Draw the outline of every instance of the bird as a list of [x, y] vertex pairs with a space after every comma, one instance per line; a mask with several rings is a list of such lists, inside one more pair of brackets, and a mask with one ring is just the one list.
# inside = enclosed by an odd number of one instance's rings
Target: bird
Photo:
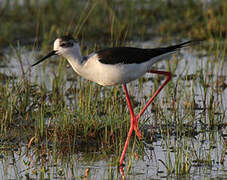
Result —
[[[35, 66], [40, 63], [52, 56], [57, 55], [61, 56], [68, 60], [74, 71], [84, 78], [103, 86], [113, 86], [122, 84], [124, 89], [129, 110], [131, 118], [131, 124], [120, 159], [119, 164], [121, 168], [124, 164], [123, 163], [127, 149], [131, 136], [134, 130], [138, 138], [142, 140], [142, 135], [139, 129], [138, 124], [139, 119], [153, 100], [172, 78], [171, 72], [166, 71], [154, 70], [153, 65], [162, 60], [166, 60], [170, 59], [172, 54], [178, 50], [182, 48], [186, 47], [196, 42], [196, 40], [191, 40], [178, 44], [164, 47], [152, 48], [121, 47], [115, 47], [103, 49], [97, 51], [90, 54], [86, 56], [82, 56], [81, 53], [79, 43], [72, 35], [65, 35], [58, 38], [54, 41], [53, 50], [45, 56], [32, 65], [31, 67]], [[137, 115], [135, 115], [128, 92], [127, 87], [127, 83], [137, 79], [146, 73], [150, 73], [167, 76], [165, 80]]]

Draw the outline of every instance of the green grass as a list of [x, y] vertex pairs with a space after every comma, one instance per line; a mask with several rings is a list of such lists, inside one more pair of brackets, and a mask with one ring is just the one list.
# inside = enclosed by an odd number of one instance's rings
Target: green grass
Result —
[[[0, 109], [1, 129], [1, 137], [6, 142], [0, 145], [8, 147], [10, 142], [15, 147], [20, 147], [19, 143], [27, 144], [31, 143], [28, 150], [36, 154], [36, 161], [43, 163], [41, 170], [34, 169], [42, 177], [46, 176], [51, 169], [51, 165], [47, 163], [46, 157], [52, 162], [56, 162], [60, 159], [69, 158], [78, 153], [83, 152], [83, 161], [87, 162], [96, 161], [104, 159], [111, 164], [110, 167], [117, 165], [128, 132], [130, 119], [124, 95], [121, 86], [110, 88], [105, 88], [83, 79], [78, 76], [70, 69], [68, 69], [64, 60], [60, 60], [57, 66], [52, 65], [53, 68], [45, 73], [47, 65], [43, 64], [37, 69], [43, 69], [44, 77], [50, 81], [39, 82], [31, 81], [28, 70], [22, 77], [15, 78], [5, 75], [1, 77], [3, 81], [0, 89], [1, 99]], [[159, 159], [159, 166], [162, 164], [166, 169], [167, 173], [178, 176], [190, 174], [192, 168], [198, 165], [209, 166], [213, 165], [213, 152], [220, 153], [215, 147], [220, 140], [219, 131], [223, 132], [226, 127], [225, 107], [222, 95], [224, 91], [222, 86], [224, 82], [218, 83], [221, 77], [226, 77], [224, 70], [215, 74], [215, 69], [224, 69], [224, 56], [222, 56], [220, 63], [213, 62], [214, 56], [207, 59], [207, 66], [203, 67], [193, 75], [187, 73], [188, 63], [184, 69], [186, 73], [175, 76], [153, 103], [148, 117], [141, 119], [140, 124], [146, 143], [152, 146], [153, 141], [163, 141], [163, 145], [166, 150], [166, 159]], [[137, 113], [144, 102], [148, 98], [149, 94], [144, 96], [139, 95], [148, 81], [152, 84], [151, 95], [164, 79], [156, 76], [155, 76], [150, 81], [145, 78], [140, 79], [140, 82], [129, 85], [130, 91], [136, 93], [133, 97], [133, 103], [136, 108]], [[126, 158], [127, 165], [126, 174], [133, 174], [134, 170], [134, 163], [138, 157], [143, 157], [145, 144], [135, 138], [132, 138]], [[172, 64], [169, 70], [174, 73], [177, 68], [177, 64]], [[222, 53], [223, 48], [217, 48], [217, 56]], [[209, 148], [202, 142], [209, 140]], [[178, 63], [179, 59], [176, 59], [171, 62]], [[153, 133], [148, 133], [149, 129], [153, 129]], [[19, 62], [21, 56], [16, 56]], [[162, 139], [156, 139], [157, 134]], [[201, 141], [196, 141], [194, 137], [198, 138]], [[32, 163], [31, 159], [25, 163]], [[141, 98], [135, 97], [137, 93]], [[109, 160], [110, 154], [114, 156]], [[196, 59], [194, 60], [200, 62], [201, 60]], [[132, 89], [137, 86], [139, 89]], [[199, 100], [196, 94], [199, 93]], [[157, 128], [154, 127], [157, 122]], [[153, 124], [150, 122], [151, 117]], [[168, 62], [166, 66], [168, 70]]]
[[155, 36], [165, 37], [166, 40], [170, 40], [174, 37], [192, 39], [209, 39], [212, 41], [213, 38], [220, 39], [226, 36], [227, 22], [226, 24], [227, 12], [227, 5], [226, 1], [222, 0], [213, 1], [209, 3], [189, 1], [174, 1], [162, 2], [155, 0], [151, 2], [144, 1], [136, 2], [128, 0], [119, 2], [101, 0], [77, 1], [68, 0], [64, 1], [56, 1], [48, 0], [44, 2], [38, 1], [24, 1], [24, 5], [20, 5], [18, 1], [3, 3], [0, 8], [0, 19], [1, 23], [0, 32], [1, 36], [0, 41], [0, 47], [6, 47], [10, 44], [14, 44], [18, 41], [23, 44], [30, 44], [36, 47], [38, 44], [42, 43], [43, 48], [47, 48], [47, 45], [58, 36], [63, 34], [70, 33], [84, 42], [105, 46], [112, 46], [124, 43], [126, 39], [128, 41], [135, 40], [149, 40]]
[[[226, 105], [225, 101], [226, 87], [226, 66], [225, 62], [226, 50], [226, 1], [219, 1], [200, 5], [191, 1], [164, 1], [140, 2], [124, 1], [120, 3], [102, 0], [85, 2], [79, 1], [48, 1], [44, 3], [37, 1], [26, 1], [22, 7], [16, 0], [11, 5], [6, 4], [0, 8], [0, 34], [0, 47], [8, 47], [9, 53], [4, 52], [0, 62], [3, 72], [10, 59], [10, 53], [17, 62], [16, 68], [21, 72], [19, 76], [11, 72], [10, 67], [6, 68], [11, 73], [0, 73], [0, 149], [1, 155], [11, 157], [8, 149], [13, 149], [23, 161], [26, 177], [50, 178], [55, 174], [59, 177], [67, 177], [67, 172], [71, 169], [75, 178], [92, 177], [96, 175], [93, 168], [88, 174], [77, 172], [80, 167], [73, 167], [77, 164], [89, 164], [103, 160], [108, 164], [107, 173], [104, 178], [115, 179], [120, 176], [118, 170], [114, 168], [118, 163], [129, 128], [130, 118], [124, 94], [121, 86], [106, 88], [81, 78], [68, 68], [65, 60], [61, 59], [55, 63], [44, 63], [35, 69], [29, 69], [25, 64], [23, 48], [29, 51], [35, 51], [42, 46], [42, 55], [52, 47], [48, 44], [58, 36], [70, 32], [81, 41], [81, 49], [85, 55], [100, 47], [130, 44], [135, 41], [151, 40], [156, 37], [163, 37], [158, 41], [175, 41], [181, 39], [205, 38], [210, 40], [194, 48], [198, 54], [192, 59], [187, 59], [184, 67], [180, 66], [182, 55], [178, 54], [170, 61], [157, 65], [158, 69], [163, 68], [174, 73], [172, 81], [164, 88], [162, 92], [154, 101], [151, 107], [140, 120], [140, 126], [146, 142], [140, 141], [133, 135], [127, 152], [125, 174], [135, 177], [140, 177], [136, 168], [137, 160], [147, 156], [148, 149], [156, 146], [156, 142], [160, 142], [165, 155], [165, 159], [156, 159], [156, 163], [151, 162], [147, 164], [155, 164], [157, 170], [163, 166], [166, 174], [176, 177], [189, 176], [193, 168], [198, 166], [213, 167], [214, 161], [225, 164], [226, 135]], [[136, 113], [165, 79], [160, 76], [152, 76], [148, 78], [144, 77], [129, 85]], [[193, 74], [189, 73], [191, 61], [196, 61], [196, 70]], [[21, 152], [23, 148], [27, 149], [24, 156]], [[33, 63], [29, 58], [26, 63]], [[32, 76], [39, 70], [39, 75]], [[187, 53], [195, 53], [188, 49]], [[203, 60], [204, 55], [209, 60]], [[8, 53], [9, 57], [3, 57]], [[24, 176], [19, 173], [18, 177]]]

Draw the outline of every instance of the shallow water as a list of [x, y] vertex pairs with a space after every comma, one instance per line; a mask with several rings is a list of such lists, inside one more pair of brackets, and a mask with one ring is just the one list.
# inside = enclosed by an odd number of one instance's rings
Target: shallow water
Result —
[[[157, 130], [155, 140], [152, 144], [145, 142], [145, 157], [137, 159], [137, 155], [129, 156], [130, 153], [126, 155], [124, 173], [127, 174], [127, 178], [132, 179], [144, 179], [165, 178], [174, 179], [181, 176], [176, 177], [175, 173], [168, 175], [167, 169], [162, 162], [168, 163], [168, 167], [174, 166], [175, 160], [179, 158], [176, 150], [168, 151], [169, 147], [187, 148], [184, 152], [189, 154], [188, 157], [197, 157], [202, 160], [210, 156], [211, 163], [203, 162], [193, 162], [190, 166], [190, 173], [181, 177], [185, 179], [218, 178], [227, 178], [227, 164], [225, 135], [227, 134], [227, 129], [210, 129], [204, 128], [202, 123], [198, 122], [194, 128], [198, 134], [189, 137], [176, 135], [176, 127], [172, 126], [173, 130], [171, 136], [166, 136]], [[59, 158], [59, 161], [55, 162], [53, 160], [51, 149], [47, 156], [41, 158], [32, 147], [29, 151], [26, 145], [19, 143], [19, 146], [11, 145], [5, 142], [1, 142], [0, 165], [0, 177], [3, 179], [15, 179], [28, 177], [33, 178], [41, 178], [43, 177], [52, 179], [69, 178], [85, 178], [86, 170], [89, 170], [88, 175], [89, 179], [116, 179], [120, 178], [119, 169], [113, 164], [111, 156], [117, 156], [112, 154], [108, 160], [97, 160], [85, 158], [83, 153], [73, 154], [69, 154], [63, 159]], [[195, 117], [199, 118], [203, 110], [203, 104], [204, 90], [201, 86], [199, 76], [197, 81], [187, 80], [181, 80], [187, 75], [195, 75], [201, 72], [204, 77], [208, 74], [213, 77], [210, 83], [214, 82], [220, 77], [224, 77], [224, 83], [227, 84], [227, 63], [225, 59], [223, 66], [218, 67], [222, 61], [214, 56], [206, 56], [206, 52], [199, 53], [195, 50], [188, 48], [176, 53], [170, 61], [158, 63], [157, 68], [161, 70], [167, 69], [168, 65], [171, 67], [172, 61], [178, 61], [172, 82], [175, 83], [183, 84], [186, 89], [178, 89], [179, 92], [183, 92], [183, 95], [193, 92], [195, 96], [195, 100], [199, 108], [195, 110]], [[54, 64], [58, 63], [57, 57], [53, 58], [54, 63], [49, 64], [44, 69], [42, 65], [36, 66], [29, 74], [30, 69], [30, 65], [36, 61], [38, 52], [34, 51], [29, 51], [25, 48], [19, 48], [15, 50], [5, 50], [3, 61], [0, 62], [0, 73], [10, 76], [16, 76], [19, 81], [25, 71], [26, 76], [31, 73], [30, 78], [32, 82], [41, 82], [46, 84], [47, 88], [51, 89], [51, 78], [53, 78], [53, 74], [57, 69]], [[129, 84], [129, 91], [135, 98], [139, 102], [145, 103], [145, 96], [149, 96], [154, 83], [149, 80], [144, 83], [141, 89], [141, 84], [136, 81]], [[221, 109], [216, 109], [221, 113], [225, 113], [227, 106], [227, 88], [222, 88], [224, 89], [213, 95], [219, 97], [222, 104]], [[148, 125], [154, 125], [155, 115], [146, 112], [141, 121], [145, 120]], [[65, 73], [64, 79], [78, 78], [70, 66]], [[163, 90], [158, 97], [158, 101], [162, 107], [166, 107], [166, 98]], [[147, 43], [137, 43], [141, 47], [154, 47], [154, 45]], [[171, 113], [167, 106], [164, 110], [165, 113]], [[186, 99], [181, 99], [182, 109]], [[183, 118], [185, 115], [185, 111], [180, 109]], [[128, 166], [128, 162], [131, 162], [131, 168], [127, 170]], [[150, 78], [151, 74], [147, 74], [144, 78]], [[72, 83], [67, 80], [66, 87]], [[163, 124], [159, 122], [158, 127], [160, 128]], [[95, 156], [102, 156], [99, 152]], [[224, 69], [220, 73], [220, 67]], [[224, 123], [227, 121], [225, 115]], [[216, 116], [221, 115], [217, 112]], [[208, 94], [208, 100], [211, 94]], [[21, 59], [21, 65], [19, 60], [17, 59]], [[190, 118], [189, 114], [186, 118]], [[226, 155], [222, 156], [223, 152]]]
[[[89, 178], [94, 179], [101, 179], [120, 178], [119, 172], [117, 167], [111, 164], [111, 154], [109, 160], [99, 160], [95, 161], [93, 160], [89, 161], [89, 159], [85, 161], [82, 154], [78, 154], [72, 155], [56, 162], [53, 162], [51, 156], [44, 157], [47, 160], [41, 159], [37, 159], [36, 153], [31, 151], [27, 151], [27, 147], [22, 146], [17, 150], [8, 150], [8, 155], [1, 156], [0, 163], [0, 177], [3, 179], [17, 179], [26, 177], [35, 178], [39, 178], [43, 177], [52, 179], [64, 177], [69, 179], [74, 178], [84, 177], [88, 168], [89, 172]], [[168, 175], [164, 166], [159, 160], [160, 159], [164, 161], [167, 159], [167, 152], [163, 141], [161, 140], [153, 144], [153, 151], [146, 149], [146, 154], [142, 160], [132, 160], [132, 166], [128, 173], [125, 169], [125, 175], [127, 172], [127, 178], [132, 179], [140, 179], [165, 178], [174, 179], [178, 177], [174, 175]], [[220, 142], [216, 144], [218, 145], [212, 156], [212, 166], [204, 164], [199, 164], [195, 163], [191, 165], [190, 174], [179, 176], [177, 176], [188, 179], [218, 178], [227, 178], [227, 165], [226, 158], [223, 165], [215, 161], [220, 157], [216, 157], [221, 153], [223, 147]], [[202, 154], [209, 150], [209, 141], [204, 142], [203, 152], [200, 152]], [[175, 156], [174, 152], [170, 152], [173, 162]], [[171, 143], [175, 143], [174, 137], [170, 139]], [[198, 141], [194, 140], [195, 145], [197, 145]], [[98, 152], [96, 155], [99, 156]], [[128, 161], [127, 157], [126, 161]]]

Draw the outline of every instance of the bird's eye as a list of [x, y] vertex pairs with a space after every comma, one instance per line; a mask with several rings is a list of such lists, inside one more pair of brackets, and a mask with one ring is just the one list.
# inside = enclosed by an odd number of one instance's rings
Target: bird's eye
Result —
[[65, 42], [61, 43], [60, 47], [61, 46], [62, 47], [66, 47], [67, 44]]
[[63, 42], [59, 45], [64, 48], [68, 47], [72, 47], [73, 45], [73, 43], [71, 42]]

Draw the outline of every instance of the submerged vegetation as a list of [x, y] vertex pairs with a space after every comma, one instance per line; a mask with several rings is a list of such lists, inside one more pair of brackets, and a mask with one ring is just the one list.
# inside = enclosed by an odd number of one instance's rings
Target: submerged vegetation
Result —
[[[165, 44], [185, 39], [208, 39], [200, 45], [185, 49], [181, 53], [177, 53], [170, 61], [159, 63], [156, 69], [165, 69], [173, 73], [173, 79], [156, 99], [140, 121], [140, 126], [144, 139], [140, 142], [136, 137], [132, 138], [127, 156], [125, 174], [130, 176], [146, 178], [168, 176], [186, 177], [197, 176], [195, 167], [201, 167], [205, 174], [212, 175], [212, 167], [217, 166], [220, 171], [220, 177], [227, 177], [221, 173], [226, 171], [226, 150], [227, 138], [226, 100], [227, 95], [226, 62], [227, 2], [223, 0], [207, 1], [149, 1], [145, 0], [137, 1], [108, 1], [104, 0], [76, 1], [69, 0], [61, 1], [9, 1], [5, 0], [0, 3], [0, 48], [0, 114], [0, 167], [1, 171], [0, 176], [10, 178], [36, 177], [50, 179], [54, 177], [89, 178], [117, 179], [120, 175], [117, 168], [118, 163], [129, 128], [129, 115], [123, 91], [121, 86], [105, 88], [82, 78], [75, 74], [64, 59], [50, 61], [49, 65], [45, 63], [31, 70], [30, 65], [39, 57], [37, 49], [42, 48], [42, 52], [52, 48], [50, 44], [55, 38], [63, 34], [71, 33], [80, 40], [82, 53], [87, 54], [101, 47], [124, 45], [152, 47], [164, 42]], [[140, 108], [164, 79], [160, 76], [147, 75], [128, 85], [136, 112], [139, 112]], [[10, 162], [17, 167], [10, 176], [7, 171]], [[92, 163], [98, 166], [101, 172], [92, 167]], [[22, 162], [20, 166], [16, 163], [18, 159]], [[154, 45], [148, 42], [156, 41]]]

